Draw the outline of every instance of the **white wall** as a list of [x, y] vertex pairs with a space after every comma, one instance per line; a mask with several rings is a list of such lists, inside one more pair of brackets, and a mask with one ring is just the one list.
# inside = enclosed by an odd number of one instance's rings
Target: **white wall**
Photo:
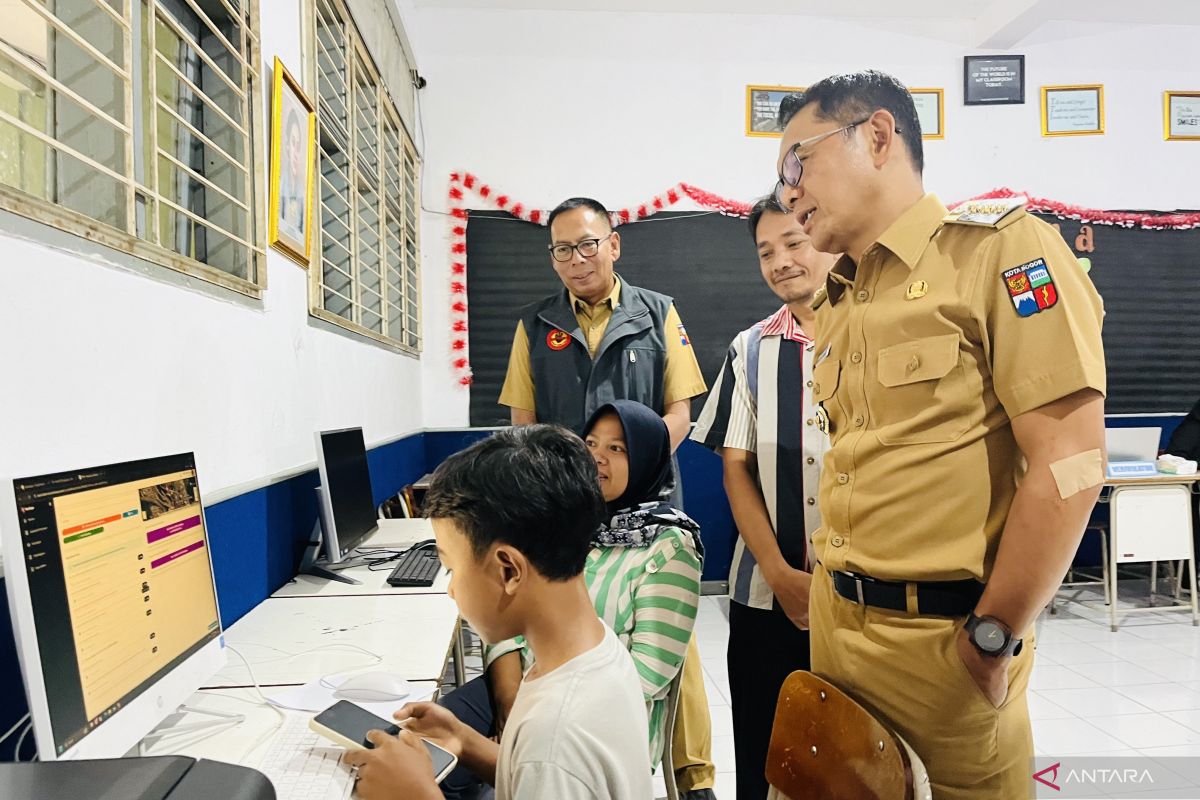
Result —
[[[1200, 208], [1200, 143], [1162, 141], [1162, 90], [1200, 89], [1200, 65], [1195, 56], [1195, 29], [1050, 23], [1013, 51], [1026, 54], [1026, 104], [1000, 107], [962, 106], [962, 56], [969, 53], [970, 25], [961, 21], [869, 22], [741, 15], [445, 10], [417, 8], [414, 41], [420, 70], [430, 84], [420, 95], [429, 139], [425, 164], [425, 207], [445, 210], [446, 175], [453, 169], [467, 169], [523, 201], [548, 208], [570, 194], [593, 195], [611, 207], [635, 205], [682, 180], [725, 196], [748, 200], [770, 189], [778, 141], [744, 136], [745, 84], [806, 85], [832, 73], [876, 67], [893, 73], [910, 86], [945, 87], [947, 139], [926, 142], [926, 186], [949, 203], [1002, 185], [1070, 203], [1101, 208]], [[448, 267], [444, 217], [426, 213], [424, 220], [426, 360], [425, 420], [429, 426], [466, 424], [467, 394], [454, 380], [445, 346]], [[1096, 137], [1041, 138], [1038, 101], [1040, 85], [1105, 83], [1108, 134]], [[534, 253], [530, 264], [543, 265], [544, 257]]]
[[[420, 363], [416, 359], [312, 325], [307, 313], [307, 272], [272, 250], [267, 258], [268, 284], [262, 303], [225, 298], [218, 291], [186, 289], [26, 240], [0, 235], [0, 475], [24, 475], [181, 451], [196, 450], [205, 496], [314, 461], [314, 429], [362, 425], [369, 445], [422, 427]], [[302, 76], [299, 1], [263, 0], [264, 88], [273, 56], [278, 55], [295, 75]]]

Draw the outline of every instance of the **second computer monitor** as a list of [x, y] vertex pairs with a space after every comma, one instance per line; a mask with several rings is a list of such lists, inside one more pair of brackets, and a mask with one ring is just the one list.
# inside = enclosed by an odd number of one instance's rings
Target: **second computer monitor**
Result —
[[378, 517], [373, 498], [364, 439], [361, 427], [317, 433], [316, 437], [321, 489], [321, 525], [326, 559], [331, 563], [340, 562], [365, 537], [377, 529]]

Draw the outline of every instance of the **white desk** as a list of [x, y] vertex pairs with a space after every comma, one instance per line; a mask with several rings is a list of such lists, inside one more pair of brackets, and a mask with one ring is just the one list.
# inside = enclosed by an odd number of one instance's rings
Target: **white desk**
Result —
[[322, 597], [379, 595], [424, 595], [429, 594], [446, 595], [450, 580], [449, 574], [443, 567], [435, 578], [432, 587], [392, 587], [385, 582], [395, 564], [389, 563], [382, 569], [371, 570], [364, 564], [337, 571], [343, 575], [358, 580], [359, 584], [349, 584], [311, 575], [302, 574], [285, 584], [273, 594], [272, 598]]
[[[384, 657], [373, 669], [394, 672], [411, 681], [441, 680], [451, 650], [458, 640], [459, 621], [456, 604], [445, 594], [387, 595], [268, 598], [224, 632], [225, 641], [249, 661], [260, 686], [301, 684], [324, 675], [371, 665], [372, 659], [364, 652], [349, 647], [329, 648], [330, 644], [351, 644]], [[242, 660], [230, 653], [226, 667], [203, 688], [249, 687], [253, 682]]]
[[1194, 484], [1200, 481], [1200, 475], [1182, 476], [1162, 474], [1156, 476], [1140, 478], [1111, 478], [1104, 482], [1109, 491], [1106, 501], [1110, 506], [1109, 580], [1111, 601], [1109, 607], [1111, 631], [1117, 631], [1117, 564], [1166, 561], [1188, 561], [1191, 584], [1190, 599], [1187, 604], [1176, 601], [1173, 605], [1123, 610], [1122, 614], [1171, 609], [1190, 610], [1193, 625], [1200, 624], [1197, 605], [1191, 505], [1191, 492]]
[[[155, 733], [167, 733], [163, 736], [150, 738], [143, 754], [147, 756], [178, 755], [215, 760], [257, 768], [281, 724], [280, 716], [275, 710], [264, 705], [253, 687], [229, 689], [202, 690], [188, 698], [187, 705], [191, 708], [246, 715], [242, 722], [214, 734], [210, 731], [197, 731], [171, 735], [168, 728], [161, 728]], [[438, 684], [434, 682], [413, 683], [414, 693], [436, 690]], [[312, 716], [301, 712], [279, 709], [285, 715]], [[176, 721], [182, 725], [191, 721], [187, 715]], [[268, 697], [274, 692], [267, 688], [264, 692]], [[206, 719], [203, 715], [195, 715], [196, 720]], [[397, 709], [405, 702], [399, 701]]]

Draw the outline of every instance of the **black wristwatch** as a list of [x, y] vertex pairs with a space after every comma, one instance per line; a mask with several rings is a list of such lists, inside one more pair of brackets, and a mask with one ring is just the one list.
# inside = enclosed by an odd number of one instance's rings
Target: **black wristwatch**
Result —
[[980, 617], [971, 612], [964, 626], [971, 643], [982, 655], [995, 658], [1010, 655], [1016, 656], [1022, 648], [1023, 640], [1014, 638], [1012, 631], [1002, 622], [994, 617], [986, 616]]

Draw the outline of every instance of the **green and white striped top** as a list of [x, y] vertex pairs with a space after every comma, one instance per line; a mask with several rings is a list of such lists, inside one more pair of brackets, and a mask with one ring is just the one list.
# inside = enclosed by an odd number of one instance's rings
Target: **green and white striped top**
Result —
[[[589, 552], [584, 569], [585, 581], [599, 616], [614, 632], [631, 653], [640, 679], [649, 717], [649, 742], [652, 765], [657, 766], [661, 756], [665, 732], [666, 700], [670, 685], [681, 668], [697, 615], [700, 587], [701, 565], [691, 534], [676, 527], [663, 527], [651, 547], [595, 547]], [[521, 636], [486, 648], [485, 666], [504, 654], [520, 649], [525, 671], [532, 665], [533, 656]]]

